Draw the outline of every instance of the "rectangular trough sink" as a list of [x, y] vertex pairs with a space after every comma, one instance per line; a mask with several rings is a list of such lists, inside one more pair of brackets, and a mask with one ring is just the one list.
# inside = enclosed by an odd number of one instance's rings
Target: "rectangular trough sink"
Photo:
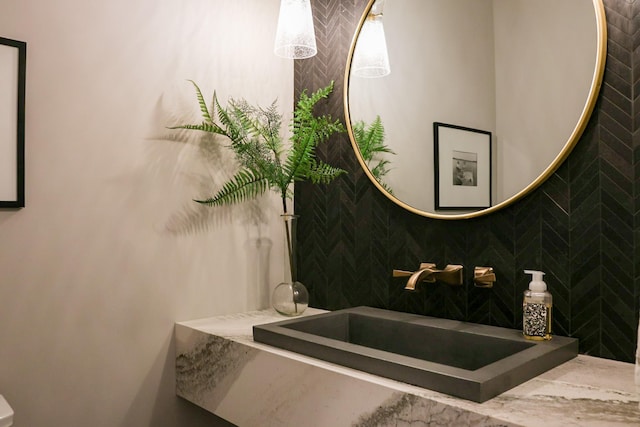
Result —
[[578, 353], [578, 339], [556, 336], [551, 341], [531, 341], [524, 339], [520, 331], [509, 329], [365, 307], [356, 307], [322, 314], [292, 319], [253, 327], [253, 340], [330, 362], [477, 402], [483, 402], [575, 357]]

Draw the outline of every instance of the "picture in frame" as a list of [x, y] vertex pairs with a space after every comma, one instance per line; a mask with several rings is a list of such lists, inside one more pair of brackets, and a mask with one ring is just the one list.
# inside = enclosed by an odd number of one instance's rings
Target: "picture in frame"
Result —
[[490, 207], [492, 202], [492, 169], [491, 158], [492, 136], [491, 132], [456, 125], [434, 122], [433, 126], [434, 132], [435, 210], [471, 210], [482, 209]]
[[24, 155], [25, 133], [25, 96], [26, 74], [26, 43], [10, 39], [0, 37], [0, 208], [20, 208], [25, 206], [25, 159]]

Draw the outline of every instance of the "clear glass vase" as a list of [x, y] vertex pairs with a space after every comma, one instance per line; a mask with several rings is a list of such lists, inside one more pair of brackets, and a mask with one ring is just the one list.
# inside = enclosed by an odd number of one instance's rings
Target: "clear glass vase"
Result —
[[285, 244], [285, 280], [281, 283], [277, 285], [272, 294], [272, 307], [279, 313], [286, 316], [297, 316], [303, 313], [308, 306], [309, 299], [309, 295], [305, 286], [297, 280], [296, 235], [296, 225], [298, 216], [291, 214], [285, 214], [280, 216], [283, 221]]

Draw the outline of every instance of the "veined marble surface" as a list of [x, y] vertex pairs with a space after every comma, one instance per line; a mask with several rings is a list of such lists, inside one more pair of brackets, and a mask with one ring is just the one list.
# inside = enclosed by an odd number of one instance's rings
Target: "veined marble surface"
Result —
[[[176, 394], [241, 427], [294, 426], [351, 426], [358, 427], [381, 426], [474, 426], [589, 427], [640, 426], [640, 404], [634, 381], [634, 365], [620, 362], [581, 355], [484, 403], [477, 403], [351, 369], [252, 341], [252, 326], [286, 319], [272, 310], [260, 311], [177, 323], [175, 328], [176, 348]], [[304, 315], [318, 314], [325, 311], [309, 308]]]

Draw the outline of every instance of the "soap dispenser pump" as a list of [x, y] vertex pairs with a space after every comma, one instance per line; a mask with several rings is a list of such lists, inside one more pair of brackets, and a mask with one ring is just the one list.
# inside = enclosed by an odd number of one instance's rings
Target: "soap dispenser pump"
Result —
[[524, 292], [523, 307], [523, 334], [525, 338], [533, 340], [548, 340], [552, 338], [551, 333], [552, 296], [547, 290], [547, 285], [543, 280], [544, 272], [532, 270], [525, 270], [524, 273], [532, 275], [532, 279], [529, 285], [529, 289]]

